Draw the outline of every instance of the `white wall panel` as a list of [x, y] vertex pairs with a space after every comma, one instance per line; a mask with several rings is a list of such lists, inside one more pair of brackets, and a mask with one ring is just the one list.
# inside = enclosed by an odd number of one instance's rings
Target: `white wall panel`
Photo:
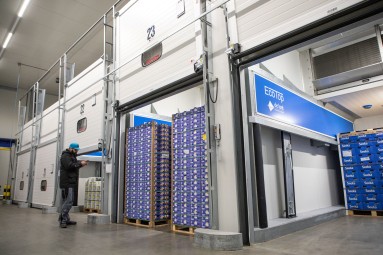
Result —
[[[38, 148], [36, 152], [36, 158], [34, 178], [34, 182], [32, 203], [42, 205], [53, 206], [55, 183], [56, 183], [55, 177], [56, 165], [56, 148], [57, 144], [55, 142], [39, 148]], [[47, 180], [47, 187], [46, 191], [41, 191], [40, 185], [43, 180]]]
[[[26, 202], [28, 193], [29, 183], [29, 179], [30, 159], [30, 152], [27, 152], [22, 154], [18, 155], [17, 162], [17, 168], [15, 186], [14, 192], [15, 192], [14, 196], [14, 200], [18, 201], [22, 201]], [[20, 190], [20, 182], [24, 180], [24, 185], [23, 190]]]
[[340, 204], [336, 177], [337, 173], [340, 177], [340, 166], [336, 164], [338, 155], [335, 151], [331, 151], [328, 147], [323, 147], [319, 148], [310, 145], [310, 141], [309, 139], [293, 135], [292, 140], [293, 157], [295, 190], [296, 198], [296, 207], [297, 213], [301, 213]]
[[[294, 135], [292, 135], [293, 164], [294, 170], [294, 180], [296, 200], [296, 208], [297, 214], [340, 204], [337, 184], [336, 171], [340, 171], [340, 167], [336, 165], [336, 153], [330, 151], [328, 147], [322, 148], [318, 148], [310, 145], [310, 139]], [[265, 183], [268, 219], [273, 219], [283, 217], [284, 208], [284, 186], [283, 167], [281, 145], [280, 131], [266, 127], [262, 127], [262, 137]]]
[[282, 152], [281, 146], [280, 131], [270, 128], [262, 127], [262, 137], [264, 168], [265, 188], [267, 203], [267, 213], [269, 219], [273, 219], [282, 217], [284, 208], [284, 188]]
[[59, 104], [57, 101], [56, 103], [52, 105], [43, 112], [43, 116], [44, 116], [41, 121], [40, 143], [40, 144], [58, 137], [57, 136], [58, 120], [59, 109], [57, 108]]
[[[79, 74], [74, 77], [68, 84], [68, 87], [66, 93], [66, 98], [67, 100], [75, 96], [76, 95], [84, 89], [94, 83], [95, 83], [104, 76], [104, 72], [103, 61], [102, 59], [99, 59], [93, 63]], [[81, 95], [80, 98], [81, 100]]]
[[22, 133], [22, 139], [21, 143], [22, 147], [21, 150], [28, 148], [30, 148], [30, 144], [32, 140], [32, 134], [33, 126], [31, 125], [33, 121], [32, 120], [28, 122], [23, 126], [26, 127]]
[[[80, 143], [80, 147], [84, 147], [94, 145], [98, 143], [98, 139], [102, 138], [102, 125], [104, 108], [103, 93], [103, 81], [99, 81], [94, 84], [92, 84], [104, 75], [103, 60], [98, 60], [90, 66], [72, 80], [67, 90], [67, 100], [71, 99], [65, 106], [64, 137], [64, 147], [66, 147], [73, 141]], [[87, 118], [87, 127], [85, 131], [80, 133], [77, 132], [77, 122], [83, 118]], [[83, 104], [83, 111], [82, 113], [81, 106]], [[89, 86], [92, 86], [85, 90], [83, 90]]]
[[236, 0], [236, 8], [238, 35], [243, 51], [256, 46], [308, 24], [320, 19], [360, 2], [362, 0], [273, 0], [269, 1], [261, 0], [256, 1], [248, 0]]
[[383, 117], [382, 115], [378, 115], [378, 116], [367, 117], [358, 119], [355, 120], [354, 124], [355, 130], [363, 130], [377, 128], [382, 128], [383, 126]]
[[[84, 104], [84, 113], [80, 113], [80, 106], [73, 108], [66, 112], [65, 116], [64, 137], [64, 147], [67, 147], [72, 141], [76, 141], [80, 144], [80, 148], [83, 147], [94, 145], [98, 143], [98, 139], [102, 138], [102, 131], [103, 111], [104, 105], [103, 100], [103, 96], [102, 92], [99, 92], [96, 97], [96, 105], [92, 105], [93, 103], [93, 98], [89, 98], [89, 99], [81, 103]], [[77, 122], [83, 118], [87, 118], [87, 127], [85, 131], [80, 133], [77, 132]]]
[[[118, 99], [132, 99], [191, 74], [194, 72], [193, 64], [193, 60], [200, 56], [201, 52], [197, 52], [196, 39], [196, 27], [194, 23], [162, 42], [163, 50], [161, 58], [156, 62], [146, 67], [142, 67], [140, 54], [154, 45], [163, 40], [164, 37], [172, 33], [194, 19], [196, 10], [200, 7], [190, 0], [185, 0], [185, 14], [177, 19], [176, 6], [177, 1], [168, 0], [166, 1], [157, 1], [141, 0], [122, 10], [121, 14], [118, 18], [117, 47], [117, 52], [118, 66], [128, 61], [133, 60], [120, 70], [118, 74], [120, 81], [117, 95]], [[155, 28], [155, 36], [150, 40], [146, 39], [148, 38], [147, 30], [154, 25]]]
[[314, 166], [310, 168], [296, 167], [294, 169], [295, 195], [296, 193], [296, 210], [297, 214], [314, 210], [328, 207], [341, 204], [340, 203], [337, 193], [338, 191], [336, 180], [335, 171], [339, 171], [341, 170], [329, 169], [323, 169]]
[[269, 71], [282, 81], [286, 78], [296, 87], [302, 91], [304, 91], [304, 87], [302, 70], [298, 51], [292, 51], [287, 53], [263, 62], [262, 63]]

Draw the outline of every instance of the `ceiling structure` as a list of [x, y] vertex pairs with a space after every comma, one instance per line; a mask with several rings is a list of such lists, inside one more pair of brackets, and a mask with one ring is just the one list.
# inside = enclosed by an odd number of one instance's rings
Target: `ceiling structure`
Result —
[[[52, 71], [48, 73], [40, 83], [40, 88], [46, 89], [48, 94], [57, 95], [58, 91], [56, 80], [59, 68], [57, 61], [84, 33], [104, 15], [117, 0], [31, 0], [13, 35], [3, 55], [0, 59], [0, 88], [16, 89], [18, 82], [18, 76], [20, 72], [19, 88], [28, 89], [45, 74], [48, 69], [52, 67]], [[372, 84], [352, 84], [348, 87], [337, 86], [329, 87], [328, 91], [318, 94], [315, 98], [336, 107], [354, 118], [383, 115], [383, 76], [370, 82]], [[102, 56], [103, 39], [102, 22], [100, 21], [77, 46], [72, 49], [68, 55], [68, 63], [75, 63], [75, 75]], [[339, 34], [299, 49], [299, 51], [310, 49], [314, 56], [326, 53], [365, 39], [374, 36], [374, 25], [383, 23], [383, 18]], [[0, 0], [0, 43], [2, 44], [15, 21], [23, 0]], [[372, 108], [368, 110], [361, 107], [367, 104], [373, 104]]]
[[[12, 37], [3, 55], [0, 60], [0, 88], [7, 88], [14, 89], [17, 87], [19, 70], [20, 68], [20, 79], [19, 88], [28, 89], [38, 80], [43, 76], [46, 72], [76, 41], [81, 36], [115, 4], [118, 0], [31, 0]], [[0, 0], [0, 48], [17, 17], [18, 12], [24, 0]], [[88, 45], [83, 44], [81, 49], [75, 49], [72, 51], [81, 51], [82, 57], [76, 57], [78, 59], [83, 59], [84, 64], [76, 63], [76, 69], [100, 57], [99, 49], [102, 49], [102, 24], [99, 25], [97, 32], [89, 33], [88, 37], [98, 38]], [[47, 89], [48, 94], [57, 95], [58, 92], [57, 85], [54, 81], [58, 75], [58, 71], [53, 71], [51, 81], [41, 85]], [[71, 58], [67, 61], [71, 62]]]

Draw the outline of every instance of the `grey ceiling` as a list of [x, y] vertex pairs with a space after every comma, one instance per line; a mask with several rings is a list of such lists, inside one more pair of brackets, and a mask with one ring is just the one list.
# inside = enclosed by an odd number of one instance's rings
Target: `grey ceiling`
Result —
[[[18, 63], [29, 65], [48, 70], [71, 45], [95, 23], [117, 0], [31, 0], [13, 36], [0, 61], [0, 87], [7, 87], [16, 88], [19, 69]], [[0, 0], [0, 42], [2, 44], [17, 16], [17, 13], [22, 3], [22, 0]], [[21, 65], [20, 88], [28, 89], [46, 72], [45, 71]], [[98, 53], [98, 49], [102, 47], [102, 40], [100, 39], [97, 44], [91, 45], [81, 45], [81, 49], [83, 56], [92, 56], [93, 59], [89, 59], [85, 62], [90, 62], [102, 55]], [[52, 83], [47, 81], [42, 86], [46, 86], [49, 94], [57, 94], [57, 89], [55, 84], [47, 84]], [[52, 68], [56, 69], [50, 74], [52, 82], [58, 76], [57, 68]], [[101, 36], [101, 33], [93, 32], [88, 37]], [[76, 67], [87, 64], [86, 63], [76, 63]], [[74, 51], [80, 51], [80, 49], [74, 49]]]

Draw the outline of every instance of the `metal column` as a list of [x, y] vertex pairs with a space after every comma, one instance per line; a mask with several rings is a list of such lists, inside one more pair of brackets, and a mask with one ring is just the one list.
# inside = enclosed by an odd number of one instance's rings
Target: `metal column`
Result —
[[[110, 177], [111, 172], [107, 172], [107, 164], [111, 164], [111, 156], [112, 132], [114, 117], [114, 111], [112, 105], [114, 103], [115, 95], [115, 91], [114, 80], [115, 74], [109, 72], [114, 69], [115, 48], [114, 43], [115, 32], [114, 28], [115, 22], [115, 7], [113, 6], [103, 17], [103, 57], [104, 75], [103, 98], [104, 106], [103, 131], [103, 135], [101, 143], [102, 145], [102, 165], [101, 169], [102, 185], [101, 202], [102, 200], [102, 210], [103, 214], [109, 214], [109, 182], [113, 181]], [[108, 19], [111, 14], [113, 25], [108, 24]]]
[[[208, 156], [207, 157], [209, 173], [209, 206], [211, 214], [210, 218], [211, 228], [214, 229], [218, 229], [219, 227], [218, 205], [217, 170], [216, 143], [214, 132], [215, 118], [215, 113], [214, 109], [217, 98], [213, 98], [217, 96], [214, 92], [214, 84], [219, 85], [214, 82], [212, 54], [212, 30], [211, 15], [209, 11], [206, 16], [201, 18], [203, 50], [204, 54], [203, 75], [203, 79], [205, 99], [205, 104], [206, 126], [207, 127], [206, 136]], [[201, 6], [203, 12], [210, 10], [210, 2], [205, 2], [206, 6]]]

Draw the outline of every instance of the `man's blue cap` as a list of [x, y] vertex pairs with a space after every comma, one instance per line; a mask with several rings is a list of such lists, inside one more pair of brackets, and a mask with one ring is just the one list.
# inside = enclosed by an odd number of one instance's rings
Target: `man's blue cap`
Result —
[[75, 149], [76, 150], [80, 150], [79, 145], [77, 142], [72, 142], [69, 146], [69, 148]]

